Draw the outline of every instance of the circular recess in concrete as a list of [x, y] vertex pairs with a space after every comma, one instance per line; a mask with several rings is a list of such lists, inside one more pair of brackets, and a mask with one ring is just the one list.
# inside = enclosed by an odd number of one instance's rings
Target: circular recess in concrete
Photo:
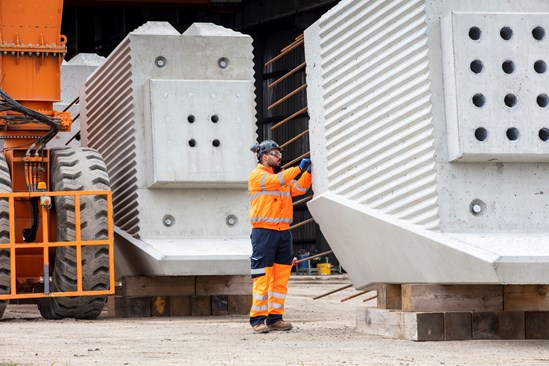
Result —
[[485, 98], [483, 94], [478, 93], [473, 96], [472, 101], [475, 106], [480, 108], [480, 107], [484, 106], [485, 102], [486, 102]]
[[472, 61], [470, 65], [470, 70], [476, 74], [478, 74], [482, 72], [484, 68], [484, 66], [481, 60], [475, 59], [477, 60]]
[[549, 139], [549, 129], [544, 127], [539, 130], [538, 135], [540, 139], [540, 140], [544, 141], [548, 141]]
[[481, 31], [478, 27], [474, 26], [469, 29], [469, 35], [470, 39], [475, 40], [479, 40], [481, 36]]
[[534, 38], [535, 39], [539, 41], [543, 40], [545, 37], [545, 29], [539, 25], [532, 30], [532, 34]]
[[216, 123], [219, 121], [219, 117], [216, 115], [212, 115], [210, 119], [211, 119], [211, 122]]
[[231, 214], [226, 217], [226, 224], [229, 226], [233, 226], [237, 224], [238, 223], [238, 219], [236, 215]]
[[194, 115], [190, 115], [187, 117], [187, 121], [190, 123], [194, 123], [195, 121], [195, 117]]
[[536, 99], [538, 105], [542, 108], [546, 108], [549, 104], [549, 99], [548, 95], [544, 94], [540, 94], [539, 96], [538, 94], [537, 101]]
[[507, 60], [502, 63], [502, 67], [503, 71], [507, 74], [510, 74], [514, 72], [515, 70], [515, 66], [514, 62], [510, 60]]
[[504, 102], [507, 107], [512, 108], [516, 107], [518, 102], [517, 97], [513, 94], [507, 94], [504, 99]]
[[486, 205], [482, 200], [478, 199], [475, 199], [470, 203], [469, 208], [470, 213], [476, 216], [482, 215], [485, 211], [486, 209]]
[[189, 146], [191, 147], [195, 147], [196, 145], [197, 144], [195, 139], [190, 139], [188, 142]]
[[501, 27], [500, 34], [501, 38], [505, 40], [509, 40], [511, 39], [513, 35], [513, 31], [510, 27], [506, 26], [502, 28]]
[[222, 57], [218, 59], [218, 66], [222, 69], [226, 69], [229, 65], [229, 60], [227, 58], [223, 57]]
[[173, 226], [175, 223], [175, 218], [171, 215], [164, 215], [162, 219], [162, 222], [164, 226], [169, 227]]
[[518, 129], [514, 127], [510, 127], [512, 128], [507, 129], [506, 134], [507, 138], [511, 141], [517, 141], [519, 138], [520, 137], [520, 133]]
[[162, 56], [157, 56], [155, 60], [155, 65], [160, 68], [161, 68], [165, 67], [167, 63], [167, 59], [166, 58]]
[[488, 133], [486, 129], [482, 127], [480, 127], [476, 129], [474, 133], [475, 137], [478, 141], [484, 141], [487, 139], [488, 135]]
[[545, 61], [541, 60], [537, 60], [534, 64], [534, 68], [537, 73], [541, 74], [546, 72], [547, 68]]
[[212, 142], [212, 145], [215, 147], [219, 147], [221, 143], [220, 142], [218, 139], [214, 139]]

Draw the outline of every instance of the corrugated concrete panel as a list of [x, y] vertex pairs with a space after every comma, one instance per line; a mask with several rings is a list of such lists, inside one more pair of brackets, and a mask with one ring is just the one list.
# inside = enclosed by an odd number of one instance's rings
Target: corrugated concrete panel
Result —
[[323, 98], [322, 111], [324, 122], [328, 189], [367, 206], [420, 225], [428, 229], [438, 229], [438, 210], [429, 81], [429, 66], [424, 1], [359, 1], [343, 3], [318, 22], [319, 49], [307, 53], [319, 52], [321, 85], [308, 88], [320, 87]]

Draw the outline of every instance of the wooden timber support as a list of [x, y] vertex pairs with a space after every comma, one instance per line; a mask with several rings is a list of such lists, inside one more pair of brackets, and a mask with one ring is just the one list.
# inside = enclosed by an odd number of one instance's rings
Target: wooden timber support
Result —
[[251, 290], [252, 286], [252, 281], [249, 275], [226, 275], [222, 276], [134, 276], [122, 278], [121, 285], [117, 290], [116, 295], [108, 298], [108, 312], [110, 316], [121, 317], [181, 316], [202, 316], [235, 314], [244, 315], [248, 314], [252, 300]]
[[424, 284], [379, 284], [377, 308], [361, 307], [357, 313], [357, 330], [372, 335], [421, 341], [500, 339], [549, 339], [549, 285], [446, 285]]

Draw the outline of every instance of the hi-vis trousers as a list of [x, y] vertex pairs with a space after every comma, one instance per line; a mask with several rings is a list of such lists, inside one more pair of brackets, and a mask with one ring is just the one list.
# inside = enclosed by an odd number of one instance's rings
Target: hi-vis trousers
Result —
[[253, 251], [251, 259], [251, 273], [253, 280], [253, 297], [252, 306], [250, 312], [250, 324], [254, 326], [261, 323], [272, 324], [282, 319], [284, 312], [284, 304], [287, 291], [287, 283], [289, 279], [292, 267], [292, 236], [290, 230], [280, 231], [258, 228], [253, 228], [251, 238]]

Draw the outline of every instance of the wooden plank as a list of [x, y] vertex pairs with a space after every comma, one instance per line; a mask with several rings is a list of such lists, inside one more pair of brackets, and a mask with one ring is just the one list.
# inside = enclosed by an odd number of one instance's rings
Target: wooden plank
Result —
[[252, 295], [228, 295], [228, 314], [248, 315], [249, 314], [252, 302]]
[[499, 339], [499, 312], [473, 312], [472, 317], [472, 333], [473, 339], [477, 340], [488, 339]]
[[444, 340], [444, 313], [438, 313], [434, 312], [430, 313], [403, 312], [404, 328], [404, 338], [407, 339], [417, 341], [440, 341]]
[[416, 285], [402, 284], [402, 310], [413, 312], [436, 312], [459, 311], [503, 311], [503, 293], [501, 285]]
[[196, 296], [219, 295], [246, 295], [252, 293], [252, 278], [248, 275], [235, 275], [231, 276], [196, 276]]
[[211, 296], [191, 296], [191, 316], [211, 316]]
[[515, 339], [513, 340], [525, 339], [525, 313], [521, 311], [505, 311], [499, 313], [499, 334], [501, 339]]
[[549, 312], [543, 311], [526, 311], [525, 314], [525, 339], [549, 339]]
[[357, 309], [356, 326], [356, 331], [370, 335], [382, 336], [382, 337], [399, 339], [403, 337], [403, 327], [402, 312], [393, 310], [372, 308], [364, 306], [359, 306]]
[[448, 341], [449, 340], [472, 340], [472, 312], [445, 312], [444, 315], [444, 339]]
[[378, 296], [377, 301], [377, 307], [383, 309], [402, 309], [401, 292], [401, 284], [379, 284], [377, 292]]
[[151, 316], [159, 316], [157, 317], [164, 316], [170, 316], [170, 297], [164, 296], [156, 296], [150, 298], [151, 314]]
[[123, 296], [126, 297], [164, 296], [174, 296], [195, 295], [195, 276], [130, 276], [128, 277], [123, 277], [122, 280]]
[[172, 296], [170, 300], [170, 316], [191, 316], [191, 296]]
[[212, 295], [211, 311], [212, 315], [228, 315], [228, 295]]
[[150, 306], [150, 301], [149, 297], [135, 298], [115, 297], [115, 316], [118, 317], [132, 318], [137, 317], [151, 317]]
[[506, 285], [504, 288], [504, 311], [545, 311], [549, 310], [549, 285]]

